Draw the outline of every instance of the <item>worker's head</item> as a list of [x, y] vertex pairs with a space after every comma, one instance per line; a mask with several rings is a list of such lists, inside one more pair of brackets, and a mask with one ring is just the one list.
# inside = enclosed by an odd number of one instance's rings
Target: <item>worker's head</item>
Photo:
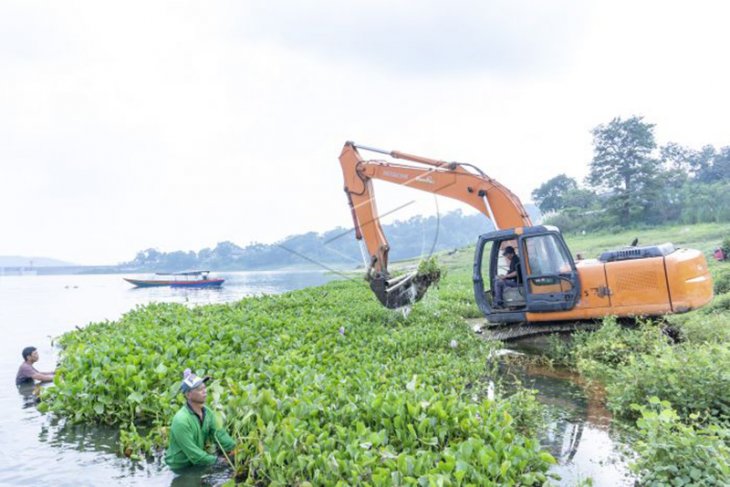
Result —
[[201, 404], [205, 403], [207, 393], [205, 384], [211, 379], [209, 376], [203, 377], [199, 377], [192, 373], [190, 369], [186, 369], [183, 374], [183, 379], [181, 383], [180, 389], [188, 401], [194, 403]]
[[23, 360], [27, 362], [34, 362], [38, 360], [38, 353], [36, 347], [30, 346], [23, 348], [22, 354]]
[[515, 256], [515, 252], [514, 247], [510, 246], [506, 246], [503, 251], [502, 255], [508, 258], [511, 258]]

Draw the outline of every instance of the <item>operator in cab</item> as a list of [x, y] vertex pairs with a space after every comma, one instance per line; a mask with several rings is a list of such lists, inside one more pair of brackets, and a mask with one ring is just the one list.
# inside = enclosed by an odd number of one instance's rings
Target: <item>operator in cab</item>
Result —
[[495, 307], [504, 307], [504, 288], [515, 288], [520, 286], [522, 282], [520, 260], [516, 254], [513, 246], [506, 246], [503, 251], [503, 255], [509, 262], [508, 273], [496, 277], [498, 277], [494, 284], [494, 303]]

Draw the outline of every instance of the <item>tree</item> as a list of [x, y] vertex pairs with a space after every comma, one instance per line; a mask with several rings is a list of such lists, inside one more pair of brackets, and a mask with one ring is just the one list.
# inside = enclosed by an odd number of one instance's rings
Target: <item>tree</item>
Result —
[[718, 152], [710, 145], [704, 147], [701, 151], [697, 153], [697, 164], [698, 168], [696, 172], [696, 180], [703, 183], [712, 183], [725, 180], [730, 180], [730, 147], [724, 147]]
[[653, 130], [655, 125], [643, 122], [643, 117], [634, 116], [624, 121], [619, 116], [606, 125], [600, 125], [592, 130], [594, 141], [594, 155], [590, 165], [590, 173], [586, 181], [595, 188], [608, 190], [611, 194], [609, 201], [609, 210], [617, 217], [620, 224], [629, 224], [633, 218], [642, 218], [645, 210], [650, 204], [653, 194], [646, 193], [655, 187], [652, 183], [659, 172], [660, 166], [659, 160], [651, 155], [656, 146]]
[[532, 192], [532, 197], [535, 203], [543, 213], [547, 213], [560, 210], [565, 207], [565, 195], [569, 192], [578, 189], [577, 183], [574, 179], [569, 177], [564, 174], [560, 174], [547, 181]]
[[660, 157], [666, 171], [670, 171], [674, 173], [685, 175], [687, 177], [691, 177], [698, 171], [701, 159], [701, 152], [698, 152], [670, 141], [668, 144], [660, 148]]
[[578, 188], [567, 191], [563, 197], [564, 208], [578, 208], [586, 210], [595, 207], [598, 201], [597, 195], [592, 191], [587, 189]]

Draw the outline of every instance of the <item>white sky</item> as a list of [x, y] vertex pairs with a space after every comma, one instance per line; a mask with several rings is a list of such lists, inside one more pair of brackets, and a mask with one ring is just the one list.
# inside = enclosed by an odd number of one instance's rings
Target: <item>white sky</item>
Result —
[[[590, 129], [617, 116], [641, 115], [655, 125], [658, 143], [673, 141], [694, 147], [730, 145], [727, 117], [730, 113], [729, 3], [713, 1], [555, 1], [473, 0], [393, 2], [381, 0], [284, 2], [266, 1], [217, 1], [124, 2], [3, 0], [0, 9], [0, 255], [48, 256], [87, 265], [128, 261], [142, 248], [197, 250], [227, 239], [243, 246], [253, 241], [272, 242], [292, 234], [351, 225], [337, 157], [345, 140], [442, 159], [474, 163], [529, 202], [532, 189], [561, 172], [582, 180], [592, 153]], [[411, 192], [382, 183], [376, 186], [383, 212], [415, 197]], [[394, 216], [399, 219], [436, 210], [433, 197], [419, 194], [416, 203]], [[439, 200], [440, 210], [461, 207]]]

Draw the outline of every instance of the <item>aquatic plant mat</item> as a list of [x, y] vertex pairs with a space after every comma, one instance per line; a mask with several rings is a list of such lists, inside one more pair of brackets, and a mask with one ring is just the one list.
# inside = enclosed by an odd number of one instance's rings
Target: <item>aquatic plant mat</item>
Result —
[[542, 485], [547, 479], [547, 470], [554, 460], [534, 439], [533, 419], [523, 413], [536, 403], [530, 395], [492, 400], [486, 398], [487, 358], [495, 345], [475, 337], [461, 316], [462, 299], [449, 306], [437, 296], [427, 297], [407, 315], [381, 307], [363, 282], [344, 281], [282, 295], [248, 298], [233, 304], [190, 308], [173, 304], [154, 304], [131, 311], [116, 322], [97, 323], [64, 335], [59, 342], [63, 348], [55, 386], [44, 391], [42, 407], [72, 421], [115, 425], [121, 430], [119, 452], [135, 459], [158, 452], [166, 445], [167, 425], [184, 400], [178, 391], [181, 370], [190, 366], [196, 373], [215, 377], [208, 389], [208, 402], [239, 445], [234, 465], [237, 483], [287, 485]]

